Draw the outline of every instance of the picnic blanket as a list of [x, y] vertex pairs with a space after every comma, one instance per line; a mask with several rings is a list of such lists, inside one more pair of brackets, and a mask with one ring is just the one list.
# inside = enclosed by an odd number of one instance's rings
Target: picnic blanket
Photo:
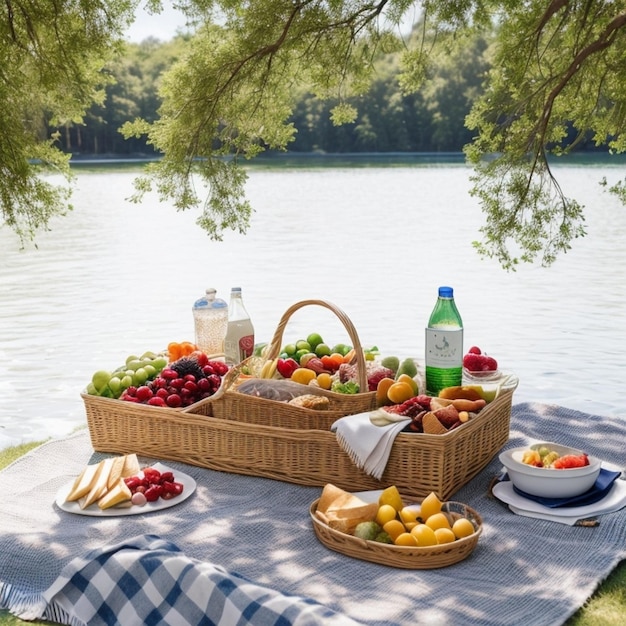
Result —
[[113, 546], [100, 549], [70, 562], [55, 582], [42, 596], [46, 606], [42, 616], [49, 620], [81, 626], [86, 624], [108, 626], [115, 624], [198, 626], [212, 624], [265, 625], [298, 624], [304, 626], [340, 626], [357, 623], [310, 600], [287, 596], [267, 587], [256, 584], [213, 564], [190, 559], [173, 544], [154, 536], [142, 536]]
[[[534, 626], [561, 624], [580, 607], [626, 554], [626, 508], [601, 516], [599, 527], [573, 527], [515, 514], [489, 494], [489, 484], [502, 469], [497, 456], [481, 473], [454, 495], [454, 499], [467, 503], [481, 514], [485, 527], [475, 550], [466, 560], [446, 568], [430, 570], [403, 570], [357, 560], [327, 549], [314, 535], [307, 508], [322, 489], [214, 471], [167, 461], [168, 465], [195, 478], [197, 491], [183, 503], [163, 511], [125, 517], [87, 517], [63, 512], [54, 503], [55, 493], [79, 473], [87, 462], [106, 456], [93, 453], [86, 430], [51, 442], [23, 456], [0, 473], [4, 505], [0, 509], [0, 607], [15, 611], [36, 607], [44, 609], [56, 596], [45, 595], [67, 580], [67, 567], [81, 559], [91, 560], [96, 550], [112, 551], [115, 546], [144, 538], [171, 543], [193, 565], [275, 591], [278, 596], [294, 596], [365, 625], [415, 624], [498, 626], [523, 624]], [[555, 406], [527, 403], [513, 406], [510, 439], [505, 447], [514, 447], [540, 440], [560, 442], [582, 449], [620, 467], [626, 466], [626, 420], [586, 414]]]

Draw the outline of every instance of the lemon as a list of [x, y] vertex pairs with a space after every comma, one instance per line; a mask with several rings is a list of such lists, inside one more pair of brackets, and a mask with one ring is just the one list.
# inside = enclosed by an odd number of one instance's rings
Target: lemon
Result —
[[453, 543], [456, 539], [454, 532], [450, 528], [446, 528], [442, 527], [443, 528], [438, 528], [433, 531], [436, 537], [438, 545], [439, 544]]
[[441, 528], [446, 528], [451, 530], [451, 526], [447, 517], [444, 513], [436, 513], [426, 518], [425, 524], [434, 530]]
[[406, 533], [406, 529], [402, 523], [398, 519], [393, 519], [383, 524], [383, 530], [388, 533], [391, 538], [394, 542], [400, 534]]
[[459, 518], [453, 523], [452, 530], [456, 538], [458, 539], [470, 536], [476, 531], [471, 521], [466, 518]]
[[332, 385], [332, 378], [330, 374], [324, 372], [317, 375], [317, 381], [319, 386], [323, 389], [330, 390]]
[[435, 492], [431, 492], [422, 502], [420, 508], [420, 516], [422, 521], [426, 521], [431, 515], [441, 512], [442, 503], [438, 497]]
[[375, 520], [380, 526], [384, 526], [388, 521], [396, 519], [397, 514], [396, 509], [392, 506], [388, 504], [384, 504], [379, 507], [376, 515]]
[[399, 512], [399, 516], [405, 525], [415, 523], [417, 522], [417, 517], [419, 510], [413, 507], [403, 507]]
[[402, 498], [396, 486], [393, 485], [383, 490], [379, 497], [379, 501], [378, 502], [379, 506], [386, 504], [390, 505], [397, 511], [403, 510], [404, 506]]
[[314, 379], [317, 377], [314, 371], [304, 367], [300, 367], [293, 372], [290, 379], [295, 382], [307, 385]]
[[410, 534], [410, 532], [403, 532], [394, 539], [394, 544], [400, 546], [417, 546], [418, 544], [417, 540], [414, 535]]
[[411, 534], [416, 538], [418, 546], [428, 546], [437, 545], [437, 539], [434, 530], [425, 524], [418, 524], [410, 530]]

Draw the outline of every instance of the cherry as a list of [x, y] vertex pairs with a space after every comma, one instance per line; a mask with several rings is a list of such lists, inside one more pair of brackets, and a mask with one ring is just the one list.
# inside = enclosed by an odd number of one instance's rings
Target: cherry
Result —
[[154, 393], [150, 387], [145, 385], [139, 387], [136, 391], [135, 396], [139, 402], [145, 402], [154, 396]]
[[180, 395], [176, 394], [171, 394], [165, 399], [167, 406], [171, 408], [176, 408], [180, 407], [182, 403], [182, 399]]

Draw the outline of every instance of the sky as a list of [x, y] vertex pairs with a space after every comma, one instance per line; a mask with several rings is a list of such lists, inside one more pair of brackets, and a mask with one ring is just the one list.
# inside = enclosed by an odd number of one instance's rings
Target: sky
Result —
[[138, 9], [136, 20], [127, 32], [127, 39], [132, 42], [139, 43], [149, 37], [154, 37], [163, 41], [167, 41], [171, 39], [175, 36], [177, 29], [185, 27], [185, 19], [181, 12], [173, 9], [170, 2], [163, 2], [163, 10], [160, 14], [152, 15], [147, 12], [143, 7], [145, 3], [141, 3]]
[[[178, 29], [185, 27], [185, 19], [181, 12], [174, 9], [171, 2], [163, 1], [163, 11], [159, 14], [151, 15], [143, 8], [145, 3], [140, 3], [135, 22], [127, 32], [127, 39], [134, 43], [139, 43], [149, 37], [154, 37], [163, 41], [167, 41], [171, 39], [175, 36]], [[402, 32], [410, 32], [415, 16], [414, 11], [409, 11], [406, 22], [402, 28]]]

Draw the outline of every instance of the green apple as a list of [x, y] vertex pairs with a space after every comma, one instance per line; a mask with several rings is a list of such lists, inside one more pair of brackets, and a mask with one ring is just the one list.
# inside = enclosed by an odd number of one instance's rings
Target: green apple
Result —
[[126, 374], [121, 380], [121, 385], [122, 389], [126, 389], [131, 386], [133, 385], [133, 376]]
[[112, 376], [109, 381], [108, 384], [109, 388], [116, 394], [121, 390], [121, 380], [120, 378], [116, 376]]
[[99, 370], [94, 373], [92, 377], [92, 382], [96, 390], [99, 392], [105, 387], [106, 387], [111, 377], [111, 372], [103, 370]]
[[139, 386], [144, 383], [148, 380], [148, 372], [143, 367], [136, 370], [133, 377], [133, 382], [135, 386]]

